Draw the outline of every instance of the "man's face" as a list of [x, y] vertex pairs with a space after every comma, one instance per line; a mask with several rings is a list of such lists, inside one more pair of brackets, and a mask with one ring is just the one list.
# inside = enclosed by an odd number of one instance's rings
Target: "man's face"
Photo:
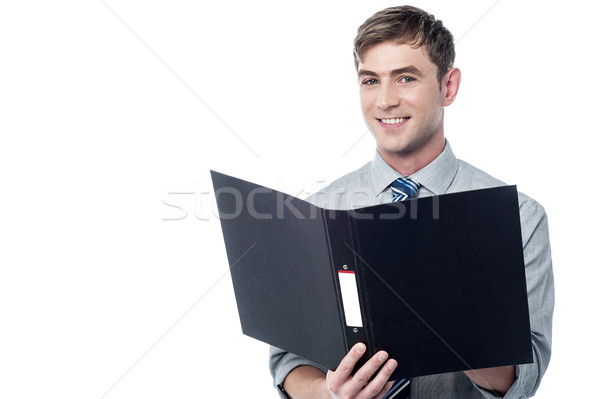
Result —
[[437, 75], [438, 68], [429, 58], [424, 47], [414, 48], [409, 45], [390, 42], [383, 42], [368, 49], [364, 54], [358, 67], [361, 105], [364, 118], [376, 141], [380, 154], [387, 160], [388, 156], [402, 156], [423, 154], [444, 140], [443, 125], [443, 112], [445, 88], [441, 90]]

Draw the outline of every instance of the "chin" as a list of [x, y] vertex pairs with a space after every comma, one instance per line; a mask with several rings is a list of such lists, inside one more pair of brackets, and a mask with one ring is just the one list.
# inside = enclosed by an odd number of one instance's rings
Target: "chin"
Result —
[[391, 140], [377, 140], [377, 147], [382, 151], [392, 154], [408, 154], [414, 151], [416, 146], [411, 142], [405, 142], [397, 140], [389, 141]]
[[[377, 146], [382, 151], [384, 151], [390, 154], [405, 155], [409, 155], [423, 152], [427, 152], [437, 147], [440, 142], [440, 136], [436, 134], [426, 134], [414, 136], [404, 135], [401, 137], [397, 136], [393, 137], [382, 135], [376, 137]], [[445, 142], [442, 134], [441, 138], [441, 142]]]

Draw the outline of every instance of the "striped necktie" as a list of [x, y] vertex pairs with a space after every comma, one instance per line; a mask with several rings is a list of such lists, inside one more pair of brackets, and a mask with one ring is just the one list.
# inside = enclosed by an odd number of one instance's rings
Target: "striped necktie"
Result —
[[411, 379], [400, 379], [395, 381], [392, 387], [386, 394], [382, 399], [409, 399]]
[[[391, 188], [393, 196], [392, 202], [397, 202], [415, 198], [417, 197], [419, 189], [419, 184], [408, 178], [398, 178], [391, 184]], [[391, 388], [382, 399], [409, 399], [411, 379], [397, 379]]]
[[418, 194], [419, 188], [419, 184], [409, 178], [398, 178], [391, 184], [391, 188], [393, 196], [392, 202], [396, 202], [416, 198]]

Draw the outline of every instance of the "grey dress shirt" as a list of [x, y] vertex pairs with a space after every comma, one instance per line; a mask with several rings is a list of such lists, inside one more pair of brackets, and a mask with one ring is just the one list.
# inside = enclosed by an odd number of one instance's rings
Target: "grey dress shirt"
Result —
[[[525, 195], [519, 192], [519, 202], [531, 329], [534, 363], [516, 366], [516, 380], [504, 397], [512, 399], [532, 397], [537, 389], [550, 360], [552, 319], [554, 304], [554, 287], [547, 219], [544, 207]], [[392, 197], [390, 183], [402, 175], [388, 165], [377, 152], [373, 160], [356, 171], [342, 177], [307, 199], [318, 206], [331, 209], [351, 209], [389, 202]], [[410, 177], [421, 185], [419, 197], [500, 186], [505, 184], [463, 161], [457, 159], [447, 141], [444, 151], [433, 161]], [[410, 395], [411, 399], [432, 398], [455, 398], [465, 399], [496, 398], [500, 396], [476, 385], [463, 372], [457, 372], [413, 378]], [[300, 365], [310, 365], [327, 372], [323, 367], [292, 354], [271, 346], [270, 367], [275, 386], [282, 384], [289, 372]]]

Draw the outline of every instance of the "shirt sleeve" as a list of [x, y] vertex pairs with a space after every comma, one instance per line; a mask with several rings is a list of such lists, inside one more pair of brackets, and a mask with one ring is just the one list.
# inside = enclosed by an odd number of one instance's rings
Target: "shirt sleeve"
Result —
[[[525, 269], [527, 285], [533, 356], [534, 362], [530, 364], [516, 365], [516, 380], [503, 398], [507, 399], [515, 399], [528, 398], [534, 395], [549, 364], [551, 351], [552, 319], [554, 304], [554, 286], [547, 216], [543, 207], [532, 199], [520, 194], [524, 200], [520, 202], [520, 209]], [[498, 395], [482, 388], [473, 383], [485, 398], [498, 398]]]
[[271, 346], [270, 349], [270, 362], [269, 360], [270, 371], [273, 378], [273, 384], [279, 394], [281, 399], [286, 399], [286, 395], [281, 388], [285, 379], [290, 372], [297, 367], [305, 365], [312, 366], [326, 373], [328, 371], [321, 366], [313, 362], [307, 360], [299, 356], [290, 353], [278, 348]]

